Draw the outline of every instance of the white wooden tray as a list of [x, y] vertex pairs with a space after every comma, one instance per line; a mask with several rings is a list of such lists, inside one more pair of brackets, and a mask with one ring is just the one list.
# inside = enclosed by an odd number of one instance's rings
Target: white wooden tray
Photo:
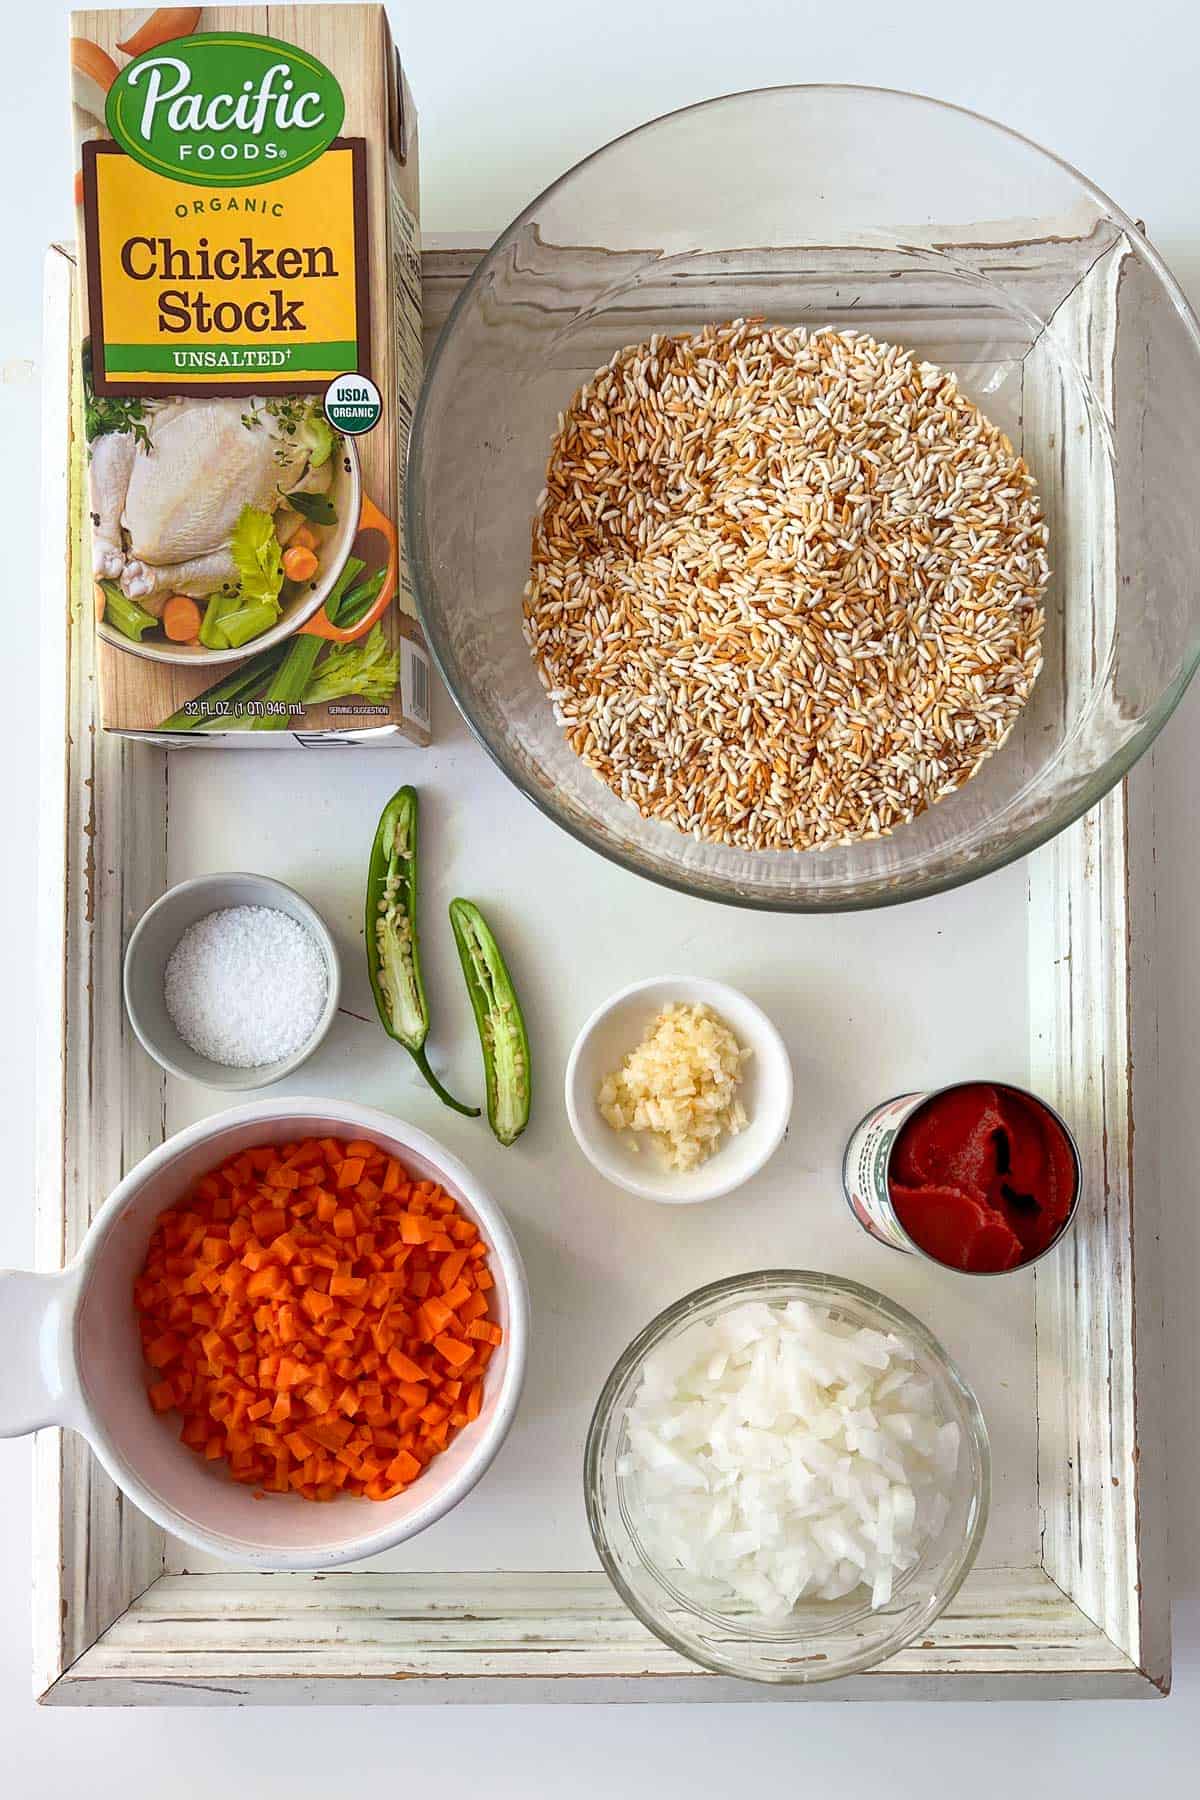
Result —
[[[37, 1693], [54, 1704], [872, 1698], [1040, 1698], [1156, 1695], [1169, 1685], [1155, 1099], [1153, 813], [1151, 760], [1078, 826], [1026, 863], [950, 896], [876, 914], [809, 920], [742, 914], [666, 893], [591, 856], [525, 804], [488, 762], [442, 699], [432, 749], [171, 753], [104, 738], [95, 725], [90, 582], [77, 559], [81, 470], [70, 432], [71, 257], [51, 252], [47, 294], [38, 1189], [39, 1263], [50, 1268], [73, 1255], [93, 1211], [126, 1167], [186, 1120], [216, 1109], [213, 1094], [165, 1080], [131, 1038], [119, 997], [122, 940], [143, 908], [169, 883], [206, 868], [255, 867], [299, 885], [330, 920], [345, 956], [345, 1011], [326, 1044], [290, 1088], [354, 1096], [411, 1117], [472, 1163], [508, 1211], [529, 1264], [534, 1306], [531, 1372], [515, 1431], [486, 1480], [442, 1525], [368, 1568], [315, 1576], [231, 1573], [181, 1550], [121, 1499], [78, 1439], [45, 1431], [36, 1452], [35, 1663]], [[665, 1649], [627, 1613], [600, 1571], [584, 1526], [579, 1463], [592, 1400], [623, 1343], [664, 1303], [722, 1272], [784, 1264], [829, 1269], [879, 1286], [928, 1320], [977, 1386], [996, 1462], [992, 1515], [980, 1563], [931, 1634], [876, 1671], [828, 1687], [769, 1689], [704, 1674]], [[766, 1003], [794, 1053], [798, 1103], [786, 1145], [745, 1191], [703, 1208], [661, 1210], [604, 1186], [573, 1147], [559, 1098], [564, 1061], [581, 1018], [618, 983], [675, 968], [727, 977]], [[847, 1128], [882, 1095], [974, 1072], [1030, 1083], [1057, 1103], [1078, 1129], [1087, 1173], [1075, 1232], [1035, 1273], [971, 1284], [880, 1247], [852, 1227], [836, 1175]], [[533, 1125], [512, 1151], [440, 1107], [372, 1023], [358, 928], [366, 852], [382, 801], [403, 780], [417, 780], [426, 799], [425, 933], [440, 1062], [460, 1088], [478, 1081], [470, 1024], [439, 920], [453, 892], [475, 893], [495, 916], [528, 1003], [538, 1084]], [[436, 331], [475, 254], [443, 250], [425, 254], [427, 324]]]

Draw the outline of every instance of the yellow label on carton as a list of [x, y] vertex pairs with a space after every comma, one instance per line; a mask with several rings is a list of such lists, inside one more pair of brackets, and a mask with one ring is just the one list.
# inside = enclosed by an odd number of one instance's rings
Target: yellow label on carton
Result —
[[270, 182], [238, 189], [208, 189], [154, 172], [113, 145], [98, 142], [84, 147], [84, 184], [93, 383], [99, 394], [321, 392], [336, 375], [369, 368], [363, 144], [338, 138], [314, 163]]

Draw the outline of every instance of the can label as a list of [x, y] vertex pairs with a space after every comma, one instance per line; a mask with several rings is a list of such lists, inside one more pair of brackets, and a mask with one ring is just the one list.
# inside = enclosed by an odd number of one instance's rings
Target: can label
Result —
[[898, 1223], [889, 1193], [888, 1172], [893, 1147], [905, 1122], [929, 1096], [924, 1091], [898, 1095], [869, 1112], [852, 1133], [846, 1149], [843, 1165], [843, 1187], [848, 1206], [862, 1228], [877, 1240], [905, 1253], [912, 1253], [913, 1247]]

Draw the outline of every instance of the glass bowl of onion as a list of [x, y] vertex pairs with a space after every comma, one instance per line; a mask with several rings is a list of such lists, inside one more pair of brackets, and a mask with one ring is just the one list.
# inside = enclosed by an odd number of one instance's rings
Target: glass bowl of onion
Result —
[[617, 1360], [596, 1404], [585, 1448], [585, 1497], [590, 1529], [604, 1569], [631, 1610], [661, 1641], [715, 1673], [770, 1683], [814, 1683], [862, 1671], [885, 1660], [929, 1628], [956, 1594], [979, 1552], [989, 1508], [990, 1460], [986, 1427], [971, 1387], [927, 1328], [903, 1307], [854, 1281], [810, 1271], [776, 1270], [732, 1276], [691, 1292], [654, 1318]]

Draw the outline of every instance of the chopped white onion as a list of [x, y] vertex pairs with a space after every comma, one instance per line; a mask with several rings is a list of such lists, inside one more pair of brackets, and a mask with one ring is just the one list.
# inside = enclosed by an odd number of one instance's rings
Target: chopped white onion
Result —
[[856, 1327], [805, 1301], [777, 1307], [750, 1301], [710, 1323], [695, 1323], [647, 1358], [626, 1425], [627, 1446], [617, 1465], [637, 1510], [639, 1534], [654, 1560], [740, 1597], [767, 1618], [779, 1618], [802, 1600], [838, 1600], [865, 1586], [875, 1608], [889, 1603], [896, 1577], [917, 1563], [922, 1547], [944, 1527], [960, 1449], [958, 1425], [940, 1418], [930, 1380], [919, 1371], [912, 1346], [894, 1334]]

